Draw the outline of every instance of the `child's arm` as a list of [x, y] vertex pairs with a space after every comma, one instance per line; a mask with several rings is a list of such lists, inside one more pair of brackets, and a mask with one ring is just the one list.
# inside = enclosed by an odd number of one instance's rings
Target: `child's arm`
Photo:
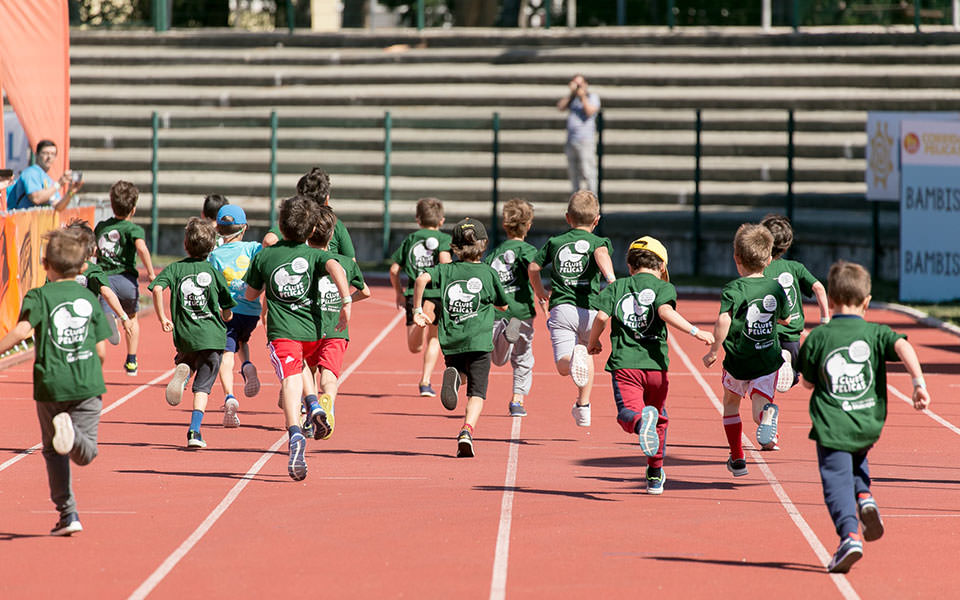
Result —
[[364, 283], [363, 288], [357, 290], [351, 294], [352, 301], [356, 302], [370, 298], [372, 294], [368, 286]]
[[432, 279], [429, 273], [424, 272], [419, 275], [415, 281], [413, 295], [413, 310], [415, 323], [420, 327], [425, 327], [431, 323], [430, 319], [424, 314], [422, 306], [423, 296], [426, 287]]
[[723, 343], [729, 331], [732, 320], [730, 313], [724, 312], [719, 315], [714, 328], [714, 339], [709, 351], [703, 358], [703, 362], [706, 367], [710, 367], [716, 362], [719, 349]]
[[101, 339], [96, 345], [96, 351], [102, 367], [104, 363], [105, 365], [107, 354], [106, 341]]
[[233, 314], [232, 310], [228, 308], [221, 308], [221, 317], [224, 322], [228, 322], [232, 320]]
[[6, 352], [17, 344], [30, 337], [33, 332], [33, 328], [29, 321], [19, 321], [14, 328], [5, 335], [0, 341], [0, 355]]
[[394, 288], [396, 304], [398, 309], [402, 309], [405, 304], [405, 299], [400, 279], [400, 272], [401, 268], [398, 263], [392, 263], [389, 272], [391, 285]]
[[348, 323], [351, 316], [351, 312], [352, 298], [349, 291], [349, 286], [344, 268], [335, 260], [331, 258], [326, 261], [325, 265], [326, 269], [337, 289], [342, 301], [339, 321], [335, 331], [340, 332], [346, 329]]
[[825, 288], [821, 282], [817, 281], [812, 286], [813, 293], [820, 311], [820, 323], [822, 324], [830, 321], [830, 317], [828, 300]]
[[602, 346], [600, 337], [603, 332], [610, 317], [606, 312], [599, 310], [594, 319], [587, 346], [587, 350], [589, 354], [594, 355], [599, 354], [602, 350]]
[[452, 256], [450, 251], [440, 251], [438, 256], [440, 264], [447, 264], [452, 263]]
[[144, 240], [139, 238], [135, 240], [135, 248], [137, 253], [147, 272], [148, 280], [152, 282], [156, 277], [152, 263], [151, 256]]
[[108, 305], [122, 322], [122, 326], [127, 336], [130, 336], [133, 329], [133, 322], [127, 315], [120, 303], [118, 298], [111, 288], [105, 286], [101, 286], [100, 293]]
[[615, 275], [608, 249], [604, 246], [598, 246], [594, 252], [594, 259], [598, 266], [602, 274], [608, 283], [615, 281]]
[[538, 301], [540, 302], [545, 313], [546, 313], [546, 307], [550, 298], [550, 293], [544, 288], [541, 277], [542, 266], [535, 262], [531, 262], [528, 267], [528, 278]]
[[152, 290], [155, 312], [162, 326], [163, 332], [171, 332], [173, 329], [173, 324], [166, 315], [163, 294], [163, 286], [155, 286]]
[[905, 338], [899, 338], [893, 348], [904, 365], [907, 371], [912, 376], [913, 390], [912, 397], [914, 408], [920, 410], [927, 408], [931, 400], [929, 393], [926, 388], [920, 364], [914, 348]]
[[244, 298], [249, 301], [254, 301], [258, 299], [262, 292], [262, 289], [255, 288], [247, 284], [244, 294]]
[[665, 323], [677, 329], [693, 335], [697, 339], [709, 345], [714, 343], [714, 335], [707, 331], [702, 330], [693, 325], [678, 312], [669, 304], [663, 304], [657, 310], [659, 316]]
[[269, 231], [264, 237], [261, 243], [263, 247], [269, 247], [275, 245], [279, 241], [279, 237], [271, 231]]

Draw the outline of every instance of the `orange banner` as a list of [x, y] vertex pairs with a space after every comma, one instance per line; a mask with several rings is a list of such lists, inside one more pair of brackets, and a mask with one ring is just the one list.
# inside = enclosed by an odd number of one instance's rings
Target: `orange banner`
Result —
[[14, 219], [7, 217], [0, 217], [0, 335], [4, 335], [12, 329], [16, 324], [19, 314], [21, 299], [18, 282], [17, 249], [15, 238], [15, 224]]

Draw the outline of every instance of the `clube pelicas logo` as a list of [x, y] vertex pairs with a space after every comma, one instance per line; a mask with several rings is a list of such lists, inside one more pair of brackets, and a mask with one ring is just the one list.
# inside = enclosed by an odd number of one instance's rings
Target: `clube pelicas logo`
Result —
[[555, 263], [555, 267], [559, 274], [566, 278], [575, 278], [582, 274], [586, 268], [588, 263], [588, 253], [591, 245], [585, 240], [578, 240], [578, 241], [565, 244], [561, 246], [556, 255]]
[[309, 262], [304, 257], [297, 257], [290, 262], [282, 265], [273, 271], [271, 277], [274, 294], [279, 300], [288, 303], [294, 303], [306, 296], [309, 285], [309, 279], [306, 275], [309, 268]]
[[480, 303], [479, 295], [483, 288], [482, 280], [475, 277], [468, 280], [458, 280], [448, 285], [444, 291], [444, 295], [447, 312], [457, 324], [478, 315]]
[[797, 305], [798, 296], [794, 285], [795, 279], [793, 275], [788, 272], [783, 272], [776, 279], [784, 291], [787, 299], [787, 305], [790, 310], [793, 310]]
[[120, 240], [120, 232], [114, 229], [100, 236], [98, 243], [98, 247], [101, 255], [110, 258], [116, 258], [118, 245]]
[[745, 336], [755, 342], [756, 349], [768, 347], [773, 344], [773, 335], [775, 323], [774, 315], [778, 305], [777, 298], [773, 295], [769, 294], [760, 299], [756, 299], [750, 302], [746, 314], [746, 323]]
[[846, 347], [838, 348], [829, 354], [823, 364], [823, 376], [829, 387], [829, 394], [834, 398], [840, 401], [842, 409], [847, 412], [874, 407], [877, 399], [873, 396], [863, 397], [873, 386], [873, 372], [870, 347], [864, 340], [858, 340]]
[[643, 338], [652, 322], [652, 308], [656, 295], [652, 289], [645, 289], [638, 293], [627, 293], [618, 300], [617, 306], [618, 316], [620, 320], [633, 334], [635, 338]]
[[505, 286], [509, 286], [515, 284], [516, 276], [514, 270], [514, 266], [516, 262], [516, 253], [512, 250], [507, 250], [498, 256], [491, 262], [491, 266], [498, 274], [500, 282]]
[[190, 317], [195, 320], [209, 318], [213, 317], [207, 310], [208, 299], [207, 298], [207, 292], [208, 288], [212, 282], [212, 277], [210, 273], [206, 272], [201, 272], [195, 274], [189, 275], [182, 280], [179, 286], [182, 306]]
[[434, 266], [434, 254], [439, 246], [439, 240], [435, 237], [429, 237], [418, 241], [410, 248], [408, 260], [418, 269], [424, 269]]
[[[80, 298], [69, 302], [64, 302], [55, 307], [51, 314], [53, 327], [49, 329], [49, 335], [53, 343], [62, 350], [72, 352], [80, 349], [87, 336], [93, 308], [92, 304], [86, 299]], [[82, 356], [78, 356], [74, 359], [82, 359]]]
[[324, 275], [318, 282], [318, 293], [321, 309], [325, 311], [339, 312], [341, 307], [341, 297], [336, 285], [328, 275]]

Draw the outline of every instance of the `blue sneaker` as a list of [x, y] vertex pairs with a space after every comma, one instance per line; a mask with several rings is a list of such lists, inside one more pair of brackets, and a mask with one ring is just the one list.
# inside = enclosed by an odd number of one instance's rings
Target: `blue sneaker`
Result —
[[509, 405], [509, 412], [510, 416], [517, 417], [522, 417], [527, 416], [527, 412], [525, 409], [523, 402], [517, 402], [511, 401]]
[[83, 529], [78, 517], [77, 513], [73, 512], [61, 517], [55, 526], [50, 532], [50, 535], [55, 536], [69, 536], [75, 533], [81, 532]]
[[649, 457], [655, 456], [659, 450], [660, 444], [660, 440], [657, 431], [657, 426], [659, 417], [659, 413], [655, 407], [651, 406], [645, 406], [641, 413], [641, 420], [639, 424], [638, 431], [639, 442], [642, 452]]
[[659, 473], [655, 473], [651, 467], [647, 467], [646, 473], [647, 493], [651, 495], [661, 495], [663, 492], [663, 487], [666, 479], [664, 470], [662, 468], [658, 469]]
[[306, 478], [307, 474], [307, 465], [305, 459], [305, 452], [306, 440], [304, 436], [298, 433], [290, 437], [289, 444], [289, 452], [288, 473], [291, 478], [296, 481], [300, 481]]
[[862, 541], [849, 536], [844, 538], [832, 558], [827, 567], [828, 572], [833, 573], [847, 573], [853, 565], [862, 557], [863, 551]]
[[419, 395], [422, 397], [435, 397], [436, 393], [432, 387], [433, 386], [429, 383], [425, 384], [419, 384]]
[[772, 449], [777, 444], [778, 438], [777, 434], [778, 424], [778, 406], [772, 402], [768, 402], [762, 407], [760, 423], [757, 429], [756, 435], [759, 446], [765, 449]]

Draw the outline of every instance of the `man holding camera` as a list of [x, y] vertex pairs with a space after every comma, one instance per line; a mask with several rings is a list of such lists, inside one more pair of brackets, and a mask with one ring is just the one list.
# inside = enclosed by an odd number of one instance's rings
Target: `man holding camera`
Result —
[[573, 193], [583, 188], [583, 182], [590, 192], [597, 194], [597, 172], [595, 143], [596, 125], [596, 116], [600, 108], [600, 100], [598, 95], [589, 91], [587, 82], [582, 75], [578, 74], [569, 82], [570, 93], [556, 103], [559, 111], [568, 111], [567, 120], [567, 137], [565, 151], [568, 161], [568, 170]]
[[65, 209], [82, 183], [81, 173], [66, 170], [57, 182], [48, 173], [57, 156], [57, 148], [54, 142], [41, 139], [36, 148], [36, 164], [24, 169], [17, 180], [8, 190], [7, 210], [14, 210], [32, 208], [36, 206], [52, 206], [57, 211]]

